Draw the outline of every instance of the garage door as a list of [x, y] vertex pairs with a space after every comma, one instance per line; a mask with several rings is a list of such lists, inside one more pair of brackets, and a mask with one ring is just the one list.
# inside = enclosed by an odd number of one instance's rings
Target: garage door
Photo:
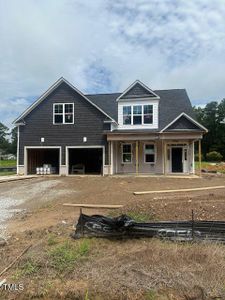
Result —
[[101, 148], [69, 148], [68, 151], [68, 173], [71, 174], [102, 174], [103, 166], [103, 149]]
[[28, 175], [32, 174], [36, 174], [37, 167], [38, 169], [42, 168], [47, 165], [51, 166], [50, 167], [50, 173], [53, 174], [59, 174], [60, 164], [60, 152], [58, 148], [41, 148], [29, 149], [28, 147], [27, 152], [27, 173]]

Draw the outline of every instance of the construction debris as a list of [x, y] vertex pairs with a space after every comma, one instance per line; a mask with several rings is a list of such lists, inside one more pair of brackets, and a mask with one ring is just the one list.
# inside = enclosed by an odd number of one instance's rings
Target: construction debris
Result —
[[167, 190], [159, 190], [153, 191], [155, 190], [147, 191], [134, 192], [134, 195], [152, 194], [157, 193], [167, 193], [182, 192], [186, 192], [199, 191], [208, 190], [221, 189], [225, 189], [225, 188], [224, 184], [223, 186], [213, 186], [207, 187], [193, 188], [183, 189]]
[[165, 221], [161, 222], [139, 223], [136, 222], [126, 215], [122, 215], [115, 218], [111, 218], [99, 215], [94, 215], [90, 216], [81, 214], [77, 223], [75, 231], [72, 235], [73, 238], [89, 237], [116, 238], [130, 238], [145, 237], [165, 239], [175, 241], [217, 241], [225, 243], [225, 222], [219, 221], [196, 221], [193, 219], [189, 221]]
[[112, 205], [96, 204], [78, 204], [64, 203], [63, 206], [75, 207], [82, 208], [96, 208], [111, 209], [116, 209], [121, 208], [124, 206], [122, 205]]
[[22, 256], [31, 248], [32, 244], [31, 244], [25, 248], [22, 252], [22, 253], [19, 254], [6, 268], [0, 272], [0, 276], [1, 276], [9, 270]]

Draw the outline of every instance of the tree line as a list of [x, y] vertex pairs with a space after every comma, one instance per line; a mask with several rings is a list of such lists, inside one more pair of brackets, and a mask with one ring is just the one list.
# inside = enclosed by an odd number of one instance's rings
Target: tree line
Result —
[[222, 155], [223, 160], [225, 160], [225, 99], [218, 102], [216, 101], [209, 102], [204, 108], [198, 107], [194, 107], [195, 114], [198, 122], [200, 123], [208, 129], [208, 133], [204, 135], [202, 142], [202, 155], [203, 155], [202, 159], [207, 159], [207, 154], [216, 151]]
[[16, 127], [11, 130], [9, 130], [9, 128], [2, 123], [0, 121], [0, 154], [12, 154], [16, 155], [17, 151], [17, 129]]

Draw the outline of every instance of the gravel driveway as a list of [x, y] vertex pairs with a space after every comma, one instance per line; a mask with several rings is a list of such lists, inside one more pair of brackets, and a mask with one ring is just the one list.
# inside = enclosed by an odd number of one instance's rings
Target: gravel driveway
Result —
[[[34, 179], [23, 181], [19, 181], [11, 183], [4, 183], [0, 184], [0, 237], [7, 238], [7, 230], [6, 221], [10, 218], [16, 213], [26, 209], [22, 208], [22, 204], [28, 201], [30, 202], [31, 200], [40, 201], [40, 203], [50, 200], [54, 197], [55, 193], [53, 188], [57, 186], [61, 181], [58, 179], [51, 179], [51, 180], [40, 178], [36, 178], [38, 179]], [[57, 196], [58, 196], [60, 191], [57, 191]]]

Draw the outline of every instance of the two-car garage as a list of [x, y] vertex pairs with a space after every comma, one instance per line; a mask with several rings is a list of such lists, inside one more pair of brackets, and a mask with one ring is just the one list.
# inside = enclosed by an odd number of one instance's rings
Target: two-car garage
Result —
[[25, 168], [27, 175], [35, 174], [44, 175], [50, 174], [69, 175], [77, 175], [82, 174], [99, 175], [103, 174], [103, 165], [105, 155], [103, 146], [89, 146], [85, 147], [77, 146], [71, 146], [65, 147], [65, 155], [66, 165], [61, 167], [61, 162], [62, 154], [61, 147], [56, 147], [54, 146], [50, 147], [44, 146], [46, 147], [25, 147]]

